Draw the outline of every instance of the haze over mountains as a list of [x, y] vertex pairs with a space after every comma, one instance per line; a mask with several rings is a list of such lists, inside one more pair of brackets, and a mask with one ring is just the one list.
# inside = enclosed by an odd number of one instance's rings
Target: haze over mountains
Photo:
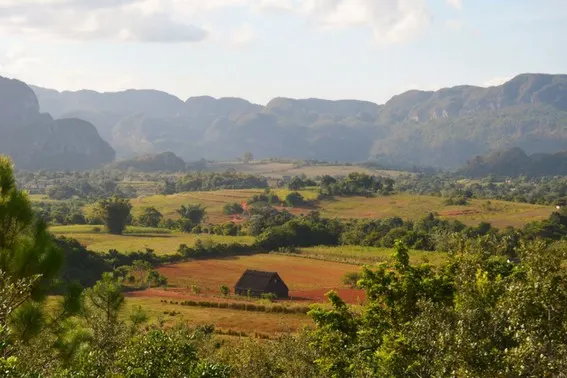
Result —
[[[191, 97], [185, 101], [166, 93], [153, 90], [130, 90], [112, 93], [100, 93], [92, 91], [62, 92], [32, 86], [38, 100], [24, 84], [17, 89], [5, 79], [0, 81], [0, 92], [9, 94], [0, 99], [0, 129], [15, 133], [10, 143], [0, 142], [0, 152], [9, 152], [20, 143], [40, 143], [46, 155], [68, 152], [89, 151], [91, 165], [106, 163], [114, 154], [105, 151], [104, 142], [93, 136], [90, 124], [94, 125], [103, 139], [110, 143], [120, 158], [170, 151], [187, 160], [208, 159], [232, 159], [249, 150], [258, 158], [279, 157], [336, 161], [364, 161], [369, 159], [400, 167], [427, 166], [449, 169], [459, 167], [475, 156], [497, 150], [519, 147], [529, 154], [567, 150], [567, 75], [522, 74], [502, 85], [488, 88], [460, 86], [433, 91], [409, 91], [394, 97], [383, 105], [353, 100], [332, 101], [316, 99], [299, 100], [277, 97], [263, 107], [238, 98]], [[45, 144], [41, 133], [37, 134], [42, 127], [67, 130], [58, 145]], [[46, 124], [34, 120], [35, 129], [26, 130], [21, 121], [13, 122], [13, 109], [19, 109], [20, 117], [43, 118]], [[69, 145], [69, 128], [74, 131], [74, 138], [84, 138], [74, 143], [73, 150]], [[30, 162], [37, 158], [33, 155], [25, 158], [16, 153], [15, 159]], [[55, 121], [49, 116], [39, 113], [37, 102], [42, 110], [55, 118], [73, 120]]]
[[115, 152], [109, 144], [100, 138], [95, 127], [91, 124], [83, 120], [74, 118], [54, 119], [48, 114], [40, 112], [40, 107], [36, 97], [30, 87], [17, 80], [12, 80], [0, 77], [0, 153], [10, 155], [20, 169], [86, 169], [93, 168], [112, 161], [115, 156]]

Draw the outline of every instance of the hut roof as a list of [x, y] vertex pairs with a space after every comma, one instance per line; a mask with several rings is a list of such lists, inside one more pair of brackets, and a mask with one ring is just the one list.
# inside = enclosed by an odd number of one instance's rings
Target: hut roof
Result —
[[271, 272], [252, 270], [246, 270], [235, 285], [236, 288], [240, 288], [256, 290], [264, 290], [267, 288], [274, 277], [277, 277], [281, 283], [283, 285], [287, 287], [277, 272]]

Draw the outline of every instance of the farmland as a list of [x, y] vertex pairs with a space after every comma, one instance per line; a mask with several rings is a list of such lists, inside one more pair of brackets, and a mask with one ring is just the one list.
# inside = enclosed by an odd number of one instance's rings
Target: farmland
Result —
[[171, 287], [188, 294], [192, 285], [198, 285], [202, 294], [218, 294], [221, 285], [233, 286], [246, 269], [252, 269], [278, 272], [290, 290], [290, 296], [305, 298], [315, 301], [324, 300], [324, 293], [333, 289], [346, 289], [340, 281], [345, 273], [359, 271], [358, 267], [353, 265], [299, 258], [291, 256], [283, 256], [268, 254], [260, 254], [251, 256], [241, 256], [219, 259], [199, 260], [164, 266], [158, 270], [166, 276]]
[[114, 235], [104, 232], [101, 227], [81, 225], [75, 225], [71, 226], [54, 226], [49, 229], [55, 236], [66, 236], [76, 239], [90, 250], [97, 252], [105, 253], [112, 248], [124, 253], [142, 251], [147, 248], [153, 249], [157, 255], [175, 254], [180, 244], [185, 244], [190, 247], [198, 240], [211, 240], [217, 243], [232, 243], [251, 244], [253, 240], [251, 237], [241, 236], [242, 237], [214, 235], [199, 235], [177, 232], [172, 232], [168, 230], [136, 227], [127, 229], [125, 235]]
[[346, 273], [359, 271], [359, 267], [355, 265], [268, 254], [216, 259], [198, 260], [162, 266], [158, 270], [168, 278], [168, 289], [149, 289], [127, 293], [127, 306], [142, 305], [152, 318], [164, 317], [166, 321], [186, 321], [192, 324], [212, 323], [218, 328], [250, 333], [258, 332], [268, 334], [273, 334], [297, 331], [300, 327], [312, 324], [311, 319], [303, 313], [279, 313], [235, 310], [230, 308], [208, 308], [183, 306], [178, 304], [184, 300], [235, 303], [252, 303], [259, 302], [267, 308], [271, 305], [262, 301], [232, 295], [226, 296], [221, 295], [219, 290], [222, 284], [232, 288], [242, 274], [247, 269], [254, 269], [278, 272], [290, 290], [290, 300], [278, 300], [274, 305], [289, 307], [306, 306], [312, 303], [326, 303], [325, 293], [335, 289], [347, 302], [356, 304], [364, 300], [363, 291], [347, 288], [342, 282], [342, 278]]
[[263, 176], [271, 178], [282, 178], [284, 175], [289, 177], [303, 175], [313, 178], [319, 176], [327, 175], [334, 176], [344, 176], [354, 172], [363, 172], [372, 175], [392, 176], [394, 177], [407, 172], [403, 172], [390, 170], [379, 170], [353, 165], [297, 165], [293, 163], [256, 161], [250, 164], [246, 164], [241, 162], [222, 162], [214, 163], [208, 166], [208, 171], [219, 172], [223, 172], [229, 169], [233, 169], [240, 172]]
[[[549, 206], [536, 205], [503, 201], [471, 200], [470, 205], [460, 206], [445, 206], [443, 197], [423, 196], [404, 194], [397, 194], [389, 196], [363, 197], [337, 197], [330, 199], [315, 201], [315, 208], [308, 209], [298, 208], [288, 209], [295, 214], [306, 213], [312, 210], [319, 210], [323, 216], [342, 218], [381, 218], [398, 216], [404, 219], [418, 219], [431, 212], [439, 214], [441, 218], [458, 220], [468, 225], [475, 225], [481, 222], [488, 222], [497, 227], [502, 228], [508, 226], [520, 227], [531, 221], [546, 219], [554, 209]], [[181, 206], [190, 203], [201, 203], [207, 208], [207, 222], [218, 223], [230, 221], [231, 217], [222, 213], [224, 204], [234, 202], [239, 203], [248, 199], [255, 194], [260, 194], [263, 190], [221, 190], [206, 192], [186, 192], [166, 196], [160, 195], [141, 197], [132, 200], [134, 215], [140, 214], [144, 207], [154, 206], [166, 217], [177, 218], [175, 211]], [[317, 193], [313, 190], [303, 190], [299, 192], [307, 199], [315, 199]], [[273, 191], [282, 199], [289, 191], [285, 189], [277, 189]]]
[[125, 313], [129, 313], [134, 306], [142, 306], [152, 321], [163, 319], [167, 325], [182, 321], [192, 325], [214, 324], [216, 329], [223, 331], [233, 330], [239, 332], [243, 332], [247, 335], [252, 336], [256, 333], [272, 335], [298, 331], [301, 327], [312, 325], [310, 317], [304, 314], [283, 314], [264, 312], [252, 312], [228, 309], [193, 307], [182, 306], [172, 303], [163, 303], [159, 297], [128, 296], [126, 300]]
[[[344, 245], [346, 246], [320, 246], [301, 248], [292, 255], [299, 257], [328, 261], [332, 261], [357, 265], [371, 265], [384, 262], [392, 262], [394, 250], [387, 248]], [[410, 263], [414, 264], [424, 262], [430, 263], [434, 265], [440, 265], [447, 260], [447, 254], [442, 252], [437, 252], [409, 250]]]

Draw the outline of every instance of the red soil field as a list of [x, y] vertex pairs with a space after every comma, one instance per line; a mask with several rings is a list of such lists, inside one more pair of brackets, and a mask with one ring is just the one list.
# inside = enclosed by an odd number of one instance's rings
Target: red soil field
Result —
[[[359, 267], [353, 265], [287, 256], [262, 254], [264, 255], [243, 256], [220, 259], [199, 260], [163, 266], [157, 269], [168, 278], [170, 288], [166, 290], [151, 289], [140, 292], [132, 292], [131, 296], [142, 296], [202, 300], [206, 297], [213, 298], [218, 297], [219, 302], [227, 299], [220, 297], [220, 286], [225, 285], [232, 290], [234, 285], [246, 269], [251, 269], [277, 272], [289, 288], [293, 302], [328, 302], [324, 294], [331, 290], [337, 290], [346, 302], [355, 304], [364, 300], [364, 291], [351, 289], [342, 284], [342, 278], [346, 273], [359, 271]], [[198, 286], [200, 294], [194, 294], [191, 290], [192, 286]], [[234, 297], [228, 300], [235, 301]]]
[[[168, 288], [167, 290], [161, 289], [151, 288], [143, 290], [127, 292], [125, 297], [140, 298], [157, 298], [169, 300], [180, 301], [191, 300], [196, 301], [223, 302], [244, 302], [246, 299], [235, 297], [223, 297], [214, 293], [194, 294], [188, 289], [178, 288]], [[330, 290], [327, 289], [313, 289], [315, 290], [290, 291], [290, 299], [280, 300], [276, 302], [293, 302], [299, 304], [324, 303], [328, 301], [325, 294]], [[363, 290], [347, 288], [337, 289], [336, 290], [341, 298], [347, 303], [352, 304], [362, 304], [365, 299], [365, 294]]]

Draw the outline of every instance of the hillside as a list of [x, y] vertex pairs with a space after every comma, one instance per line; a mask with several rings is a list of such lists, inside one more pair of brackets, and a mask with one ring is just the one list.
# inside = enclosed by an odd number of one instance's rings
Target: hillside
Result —
[[281, 157], [335, 161], [364, 161], [369, 159], [400, 167], [427, 166], [449, 169], [458, 168], [475, 156], [518, 146], [530, 154], [555, 152], [567, 149], [567, 75], [522, 74], [502, 85], [488, 88], [460, 86], [433, 91], [409, 91], [394, 97], [383, 105], [363, 101], [275, 98], [263, 107], [238, 98], [191, 97], [185, 102], [164, 92], [131, 90], [113, 93], [99, 93], [90, 91], [60, 92], [34, 87], [42, 108], [58, 116], [70, 116], [82, 118], [94, 124], [105, 139], [123, 156], [171, 151], [186, 160], [211, 159], [231, 159], [249, 150], [258, 158]]
[[75, 118], [69, 118], [54, 120], [48, 113], [40, 113], [40, 107], [37, 99], [31, 88], [21, 81], [0, 77], [0, 154], [10, 155], [18, 168], [31, 170], [46, 169], [87, 169], [100, 166], [113, 160], [116, 153], [109, 144], [101, 139], [96, 129], [91, 123]]
[[164, 152], [162, 153], [146, 155], [118, 161], [112, 164], [110, 167], [125, 170], [129, 168], [145, 172], [154, 172], [158, 171], [169, 172], [175, 172], [184, 171], [186, 167], [186, 163], [180, 158], [172, 152]]
[[513, 148], [508, 150], [498, 151], [482, 156], [478, 156], [474, 159], [470, 160], [465, 167], [461, 168], [458, 173], [468, 177], [483, 177], [491, 174], [502, 177], [510, 177], [523, 175], [531, 177], [536, 177], [548, 175], [567, 175], [567, 151], [563, 151], [551, 154], [540, 153], [529, 156], [520, 148]]

